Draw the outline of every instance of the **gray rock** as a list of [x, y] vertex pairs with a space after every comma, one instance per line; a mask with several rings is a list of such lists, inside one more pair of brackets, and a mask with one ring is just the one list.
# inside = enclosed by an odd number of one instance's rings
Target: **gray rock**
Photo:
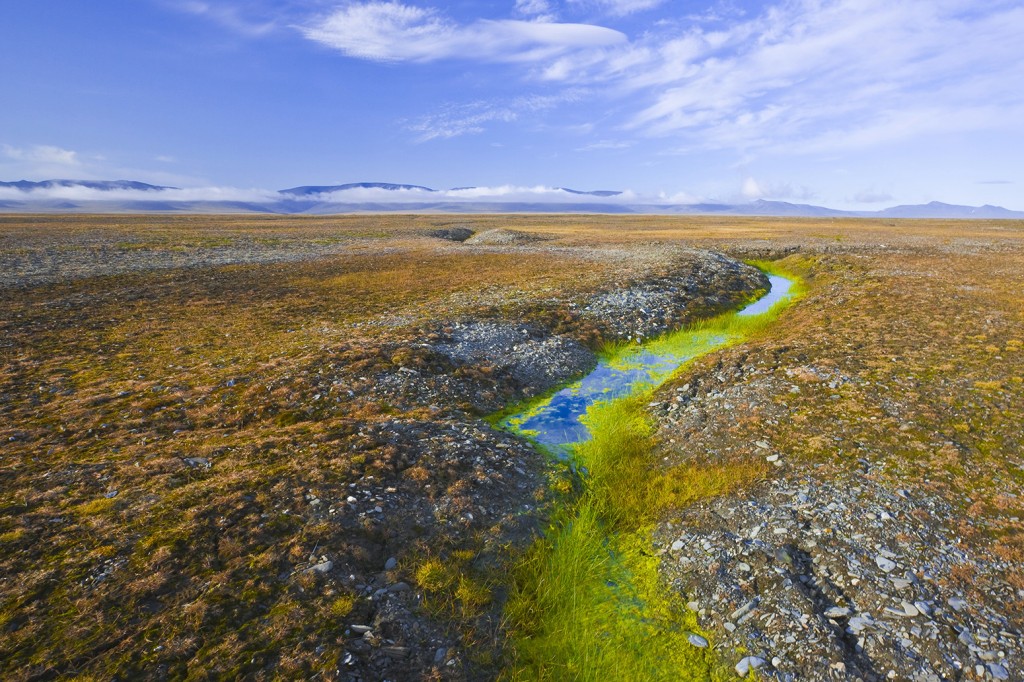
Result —
[[823, 613], [827, 618], [834, 619], [846, 618], [852, 613], [850, 608], [837, 606], [828, 609]]
[[987, 666], [989, 672], [995, 680], [1010, 680], [1009, 671], [1002, 665], [995, 663], [988, 663]]
[[755, 609], [760, 602], [760, 597], [756, 597], [745, 604], [730, 614], [729, 619], [731, 621], [735, 621], [740, 619]]
[[695, 633], [690, 633], [688, 636], [688, 640], [690, 643], [692, 645], [699, 648], [706, 648], [710, 645], [707, 639]]
[[879, 554], [875, 559], [876, 564], [883, 572], [889, 573], [897, 568], [897, 564], [891, 560]]
[[384, 568], [385, 571], [390, 571], [396, 568], [398, 563], [396, 557], [390, 557], [386, 562]]
[[741, 677], [746, 677], [751, 670], [758, 670], [766, 664], [765, 660], [756, 656], [747, 656], [738, 662], [735, 667], [737, 674]]
[[848, 627], [854, 634], [858, 634], [873, 625], [872, 619], [866, 617], [858, 616], [851, 618]]

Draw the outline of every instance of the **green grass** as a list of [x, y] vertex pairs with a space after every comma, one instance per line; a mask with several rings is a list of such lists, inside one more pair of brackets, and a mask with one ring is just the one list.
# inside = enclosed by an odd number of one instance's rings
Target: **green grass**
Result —
[[653, 425], [644, 408], [651, 394], [644, 393], [620, 400], [601, 404], [587, 414], [594, 437], [577, 448], [576, 456], [587, 472], [579, 495], [558, 508], [545, 537], [538, 541], [518, 564], [514, 573], [515, 586], [506, 609], [515, 661], [507, 676], [511, 680], [712, 680], [722, 678], [711, 650], [694, 647], [687, 639], [691, 633], [701, 634], [695, 616], [661, 583], [651, 538], [654, 522], [664, 510], [723, 493], [764, 473], [760, 465], [727, 469], [680, 467], [662, 471], [655, 467]]
[[[561, 486], [565, 492], [546, 533], [519, 562], [513, 574], [514, 587], [505, 611], [512, 636], [513, 664], [506, 677], [515, 680], [725, 680], [732, 674], [719, 668], [711, 649], [697, 648], [688, 641], [691, 633], [701, 634], [696, 618], [661, 581], [651, 536], [656, 522], [666, 510], [683, 507], [697, 500], [723, 494], [765, 474], [765, 464], [757, 462], [727, 466], [678, 466], [667, 469], [658, 466], [654, 425], [645, 408], [657, 389], [649, 387], [624, 398], [592, 405], [584, 418], [593, 438], [575, 446], [573, 456], [584, 477], [573, 486]], [[744, 319], [731, 312], [665, 336], [643, 347], [657, 353], [675, 353], [709, 349], [739, 342], [777, 319], [785, 302], [762, 315]], [[624, 347], [609, 360], [626, 362], [634, 348]], [[792, 300], [803, 291], [799, 278], [774, 270], [797, 281]]]

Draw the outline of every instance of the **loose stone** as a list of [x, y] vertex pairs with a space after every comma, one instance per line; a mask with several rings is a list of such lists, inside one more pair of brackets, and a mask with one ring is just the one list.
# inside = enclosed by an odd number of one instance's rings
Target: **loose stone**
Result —
[[766, 664], [765, 660], [756, 656], [747, 656], [739, 661], [734, 667], [739, 677], [746, 677], [751, 670], [758, 670]]
[[699, 648], [706, 648], [710, 645], [707, 639], [695, 633], [690, 633], [688, 636], [688, 640], [690, 643], [692, 645]]

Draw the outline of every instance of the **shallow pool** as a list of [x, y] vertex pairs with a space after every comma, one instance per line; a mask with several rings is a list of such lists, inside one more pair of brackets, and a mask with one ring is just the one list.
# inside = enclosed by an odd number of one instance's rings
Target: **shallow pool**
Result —
[[[596, 402], [625, 396], [642, 387], [657, 386], [666, 380], [684, 363], [735, 341], [739, 335], [715, 330], [694, 329], [681, 331], [640, 345], [628, 347], [609, 358], [601, 360], [592, 372], [524, 411], [504, 419], [500, 424], [529, 436], [555, 454], [566, 453], [566, 446], [589, 439], [589, 432], [581, 419], [589, 407]], [[793, 295], [793, 281], [777, 275], [769, 275], [770, 289], [764, 296], [733, 314], [738, 317], [749, 318], [766, 313], [774, 307], [788, 301]]]

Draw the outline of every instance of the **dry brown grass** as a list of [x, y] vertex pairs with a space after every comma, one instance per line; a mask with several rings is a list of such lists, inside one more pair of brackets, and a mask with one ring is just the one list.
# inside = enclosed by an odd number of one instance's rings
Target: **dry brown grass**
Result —
[[[346, 249], [315, 260], [137, 272], [2, 290], [0, 313], [0, 675], [16, 680], [38, 675], [148, 676], [289, 677], [330, 676], [337, 660], [314, 652], [344, 648], [341, 626], [367, 617], [367, 603], [314, 573], [283, 580], [319, 546], [329, 545], [356, 563], [380, 561], [367, 549], [378, 531], [326, 524], [305, 511], [307, 494], [342, 498], [360, 476], [399, 471], [401, 452], [359, 434], [361, 427], [392, 418], [429, 419], [428, 410], [402, 411], [366, 396], [366, 379], [377, 370], [426, 361], [406, 344], [435, 320], [472, 315], [538, 315], [587, 339], [595, 331], [574, 327], [565, 302], [630, 275], [628, 261], [580, 258], [576, 251], [469, 249], [422, 237], [440, 226], [507, 227], [550, 235], [543, 248], [595, 246], [608, 252], [680, 243], [754, 256], [799, 247], [812, 293], [757, 344], [756, 352], [783, 365], [833, 367], [860, 380], [836, 391], [806, 376], [793, 376], [802, 393], [784, 397], [787, 418], [776, 439], [794, 457], [847, 465], [865, 451], [890, 462], [890, 475], [923, 482], [953, 499], [978, 506], [966, 541], [993, 544], [995, 551], [1020, 557], [1024, 491], [1021, 449], [1024, 360], [1020, 273], [1024, 271], [1024, 229], [1020, 223], [562, 216], [136, 217], [0, 217], [0, 256], [101, 248], [112, 258], [129, 258], [136, 249], [195, 254], [227, 246], [321, 242]], [[749, 414], [716, 438], [742, 445], [762, 424]], [[407, 481], [446, 488], [457, 483], [424, 466], [405, 470]], [[469, 586], [454, 598], [469, 604], [484, 599]], [[727, 364], [752, 351], [746, 346], [715, 359]], [[211, 469], [185, 464], [185, 457], [210, 459]]]

